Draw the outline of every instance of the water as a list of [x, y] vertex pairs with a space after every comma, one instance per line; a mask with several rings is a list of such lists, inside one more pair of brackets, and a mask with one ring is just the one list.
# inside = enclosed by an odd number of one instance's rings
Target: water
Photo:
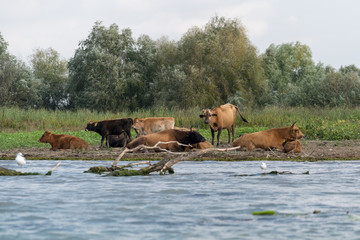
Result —
[[[112, 162], [96, 161], [64, 161], [54, 172], [52, 176], [2, 176], [0, 190], [0, 239], [164, 239], [360, 239], [360, 190], [359, 186], [360, 162], [356, 161], [298, 162], [277, 162], [267, 161], [268, 171], [290, 171], [296, 174], [274, 175], [261, 175], [260, 162], [218, 162], [214, 161], [177, 163], [174, 167], [176, 174], [163, 176], [158, 175], [126, 177], [103, 177], [99, 175], [82, 173], [92, 166], [106, 165], [110, 166]], [[45, 173], [56, 165], [57, 161], [29, 161], [23, 171]], [[252, 216], [253, 211], [264, 211], [273, 210], [279, 214], [273, 216]], [[0, 161], [0, 166], [20, 170], [13, 160]], [[313, 210], [320, 210], [320, 214], [313, 214]], [[310, 175], [301, 174], [310, 170]], [[244, 174], [254, 174], [251, 176], [241, 176]]]

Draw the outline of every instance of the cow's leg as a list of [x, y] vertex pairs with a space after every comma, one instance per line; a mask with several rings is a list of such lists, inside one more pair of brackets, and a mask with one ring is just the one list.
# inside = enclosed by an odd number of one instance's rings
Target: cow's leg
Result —
[[235, 127], [235, 122], [232, 126], [232, 143], [234, 141]]
[[106, 142], [107, 148], [111, 147], [109, 145], [109, 135], [107, 135], [106, 138]]
[[231, 133], [230, 135], [231, 129], [229, 128], [227, 128], [228, 134], [228, 145], [230, 142], [231, 136], [230, 138]]
[[104, 136], [102, 136], [100, 148], [104, 147], [103, 146]]
[[218, 129], [217, 140], [217, 146], [219, 146], [219, 142], [222, 129], [220, 128]]
[[214, 145], [214, 131], [211, 127], [210, 130], [211, 128], [212, 141], [212, 145]]

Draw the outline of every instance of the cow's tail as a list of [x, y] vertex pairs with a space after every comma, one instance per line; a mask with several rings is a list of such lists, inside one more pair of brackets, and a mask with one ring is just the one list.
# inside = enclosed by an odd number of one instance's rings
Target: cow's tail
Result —
[[242, 115], [238, 107], [239, 106], [235, 106], [235, 107], [241, 118], [244, 122], [249, 123]]

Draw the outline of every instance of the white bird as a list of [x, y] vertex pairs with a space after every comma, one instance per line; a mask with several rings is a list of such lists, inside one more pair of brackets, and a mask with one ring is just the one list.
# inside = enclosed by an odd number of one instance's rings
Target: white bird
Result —
[[260, 167], [265, 173], [265, 171], [267, 167], [266, 163], [264, 162], [262, 162]]
[[15, 160], [18, 165], [23, 167], [24, 166], [26, 165], [26, 160], [21, 152], [19, 152], [16, 157]]

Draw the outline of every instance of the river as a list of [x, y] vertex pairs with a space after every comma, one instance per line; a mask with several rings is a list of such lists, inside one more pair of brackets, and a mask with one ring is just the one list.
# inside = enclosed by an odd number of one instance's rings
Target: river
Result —
[[[267, 165], [266, 174], [262, 174], [259, 161], [221, 162], [215, 161], [193, 162], [184, 162], [174, 165], [175, 174], [162, 176], [157, 174], [146, 176], [122, 177], [104, 177], [96, 174], [84, 173], [89, 167], [103, 165], [110, 166], [113, 161], [62, 161], [61, 165], [49, 176], [2, 176], [0, 188], [0, 240], [12, 239], [138, 239], [360, 239], [360, 161], [331, 161], [309, 162], [265, 161]], [[45, 173], [56, 165], [57, 161], [38, 160], [28, 162], [22, 171]], [[20, 170], [13, 160], [1, 160], [0, 166]], [[253, 215], [254, 211], [269, 211], [274, 211], [278, 214], [269, 216]], [[292, 174], [273, 175], [268, 172], [275, 171], [291, 171]], [[120, 161], [119, 165], [128, 163]]]

